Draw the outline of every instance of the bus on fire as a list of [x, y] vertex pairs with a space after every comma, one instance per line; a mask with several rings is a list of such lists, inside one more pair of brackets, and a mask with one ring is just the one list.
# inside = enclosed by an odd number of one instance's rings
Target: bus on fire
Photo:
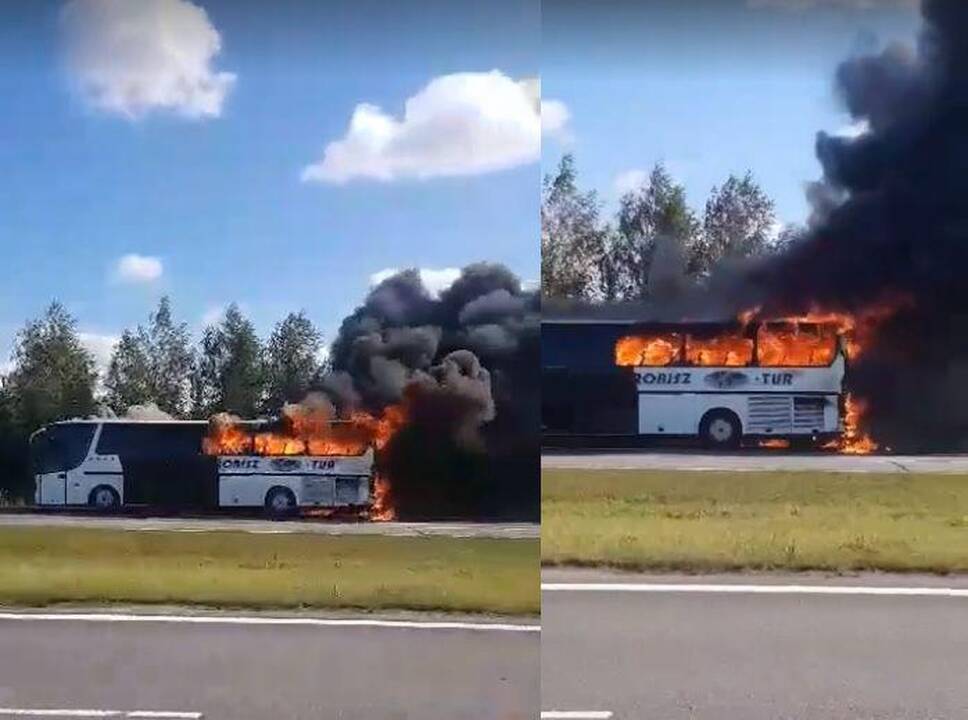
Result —
[[698, 437], [707, 447], [724, 448], [737, 447], [743, 439], [778, 438], [789, 441], [817, 441], [836, 439], [843, 431], [844, 387], [847, 353], [846, 339], [836, 324], [787, 321], [658, 324], [629, 321], [551, 321], [542, 324], [543, 380], [542, 421], [545, 435]]
[[[40, 429], [30, 437], [30, 453], [35, 482], [35, 504], [41, 506], [87, 506], [104, 511], [133, 506], [188, 510], [209, 510], [219, 508], [264, 508], [269, 515], [282, 516], [307, 508], [365, 512], [372, 506], [374, 452], [371, 446], [359, 446], [355, 453], [321, 456], [243, 452], [230, 454], [204, 451], [209, 425], [206, 421], [143, 421], [98, 419], [57, 422]], [[272, 425], [267, 420], [241, 423], [241, 431], [258, 438], [258, 432]]]

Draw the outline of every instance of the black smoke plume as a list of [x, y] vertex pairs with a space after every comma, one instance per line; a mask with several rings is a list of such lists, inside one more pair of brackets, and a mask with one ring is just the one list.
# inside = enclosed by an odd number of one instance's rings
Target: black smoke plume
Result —
[[392, 499], [400, 517], [537, 518], [539, 497], [539, 295], [522, 289], [521, 282], [504, 266], [481, 263], [468, 266], [451, 286], [434, 298], [424, 286], [416, 270], [404, 270], [375, 286], [360, 307], [344, 320], [331, 349], [333, 372], [319, 383], [342, 413], [359, 408], [378, 414], [389, 405], [404, 404], [409, 420], [380, 454], [380, 470], [390, 478]]
[[835, 78], [837, 91], [854, 120], [865, 122], [869, 130], [854, 139], [818, 134], [815, 151], [823, 169], [823, 180], [810, 191], [818, 201], [808, 235], [786, 253], [745, 273], [733, 287], [734, 308], [763, 304], [766, 311], [801, 312], [814, 303], [831, 310], [857, 311], [892, 298], [909, 298], [849, 372], [853, 392], [869, 401], [869, 427], [876, 439], [898, 450], [968, 448], [968, 125], [968, 3], [963, 0], [923, 0], [923, 27], [916, 51], [893, 45], [876, 54], [850, 58], [840, 65]]

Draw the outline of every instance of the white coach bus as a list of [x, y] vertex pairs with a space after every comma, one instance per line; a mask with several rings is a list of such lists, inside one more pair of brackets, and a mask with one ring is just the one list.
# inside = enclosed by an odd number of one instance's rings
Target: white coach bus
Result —
[[654, 436], [697, 436], [709, 447], [724, 448], [737, 447], [743, 438], [821, 441], [837, 437], [843, 430], [844, 381], [846, 361], [846, 342], [835, 325], [791, 322], [764, 322], [745, 325], [717, 325], [704, 323], [629, 327], [615, 344], [615, 364], [633, 369], [637, 394], [638, 434]]
[[[142, 506], [188, 510], [223, 508], [263, 508], [272, 515], [285, 515], [303, 508], [366, 510], [372, 503], [372, 480], [374, 456], [372, 447], [363, 448], [360, 455], [322, 456], [205, 455], [201, 445], [208, 429], [207, 421], [138, 421], [105, 419], [56, 422], [37, 431], [30, 437], [30, 453], [35, 481], [35, 503], [39, 506], [87, 506], [106, 511], [126, 506]], [[255, 431], [261, 424], [247, 423]]]

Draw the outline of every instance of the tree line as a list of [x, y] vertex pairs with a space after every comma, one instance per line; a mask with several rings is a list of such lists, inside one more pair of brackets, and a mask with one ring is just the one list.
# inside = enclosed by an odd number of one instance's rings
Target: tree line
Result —
[[323, 336], [303, 312], [293, 312], [277, 323], [264, 343], [236, 304], [229, 305], [220, 321], [205, 328], [198, 343], [194, 345], [187, 323], [175, 321], [169, 297], [163, 297], [145, 323], [122, 332], [103, 377], [99, 377], [94, 356], [82, 344], [75, 319], [59, 302], [53, 302], [41, 317], [28, 321], [16, 337], [11, 370], [0, 378], [0, 497], [29, 495], [31, 485], [26, 441], [34, 430], [56, 420], [107, 414], [126, 415], [133, 408], [152, 405], [176, 419], [205, 418], [216, 412], [227, 411], [246, 417], [276, 414], [286, 402], [301, 400], [321, 374], [329, 370], [320, 358]]
[[584, 191], [579, 187], [575, 160], [570, 154], [563, 157], [554, 173], [545, 177], [542, 188], [541, 217], [541, 275], [543, 297], [597, 301], [647, 300], [683, 284], [702, 284], [716, 265], [725, 261], [778, 252], [801, 234], [803, 229], [793, 226], [779, 228], [773, 202], [763, 191], [749, 172], [742, 176], [730, 175], [722, 184], [713, 188], [700, 215], [688, 206], [685, 190], [659, 162], [640, 186], [624, 193], [611, 220], [602, 219], [603, 205], [595, 191]]

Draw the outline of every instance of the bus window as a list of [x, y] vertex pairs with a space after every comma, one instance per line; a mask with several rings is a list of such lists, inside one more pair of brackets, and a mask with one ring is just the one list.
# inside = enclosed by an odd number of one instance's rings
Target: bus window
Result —
[[682, 358], [682, 335], [678, 333], [655, 333], [621, 337], [615, 345], [615, 364], [621, 366], [666, 366], [680, 363]]
[[725, 333], [715, 336], [705, 337], [690, 334], [686, 336], [686, 359], [688, 364], [698, 366], [720, 366], [735, 367], [751, 365], [753, 358], [753, 339], [734, 333]]
[[80, 466], [87, 455], [96, 427], [95, 423], [77, 423], [79, 424], [54, 425], [35, 436], [30, 446], [31, 458], [36, 474], [43, 474], [57, 472], [65, 472]]
[[124, 456], [132, 458], [167, 458], [200, 455], [202, 440], [205, 430], [205, 425], [188, 425], [143, 423], [139, 424], [105, 423], [97, 447], [98, 454]]
[[838, 346], [838, 336], [836, 328], [828, 325], [782, 324], [774, 324], [766, 323], [757, 328], [757, 363], [762, 366], [789, 367], [814, 367], [831, 365], [836, 355]]

